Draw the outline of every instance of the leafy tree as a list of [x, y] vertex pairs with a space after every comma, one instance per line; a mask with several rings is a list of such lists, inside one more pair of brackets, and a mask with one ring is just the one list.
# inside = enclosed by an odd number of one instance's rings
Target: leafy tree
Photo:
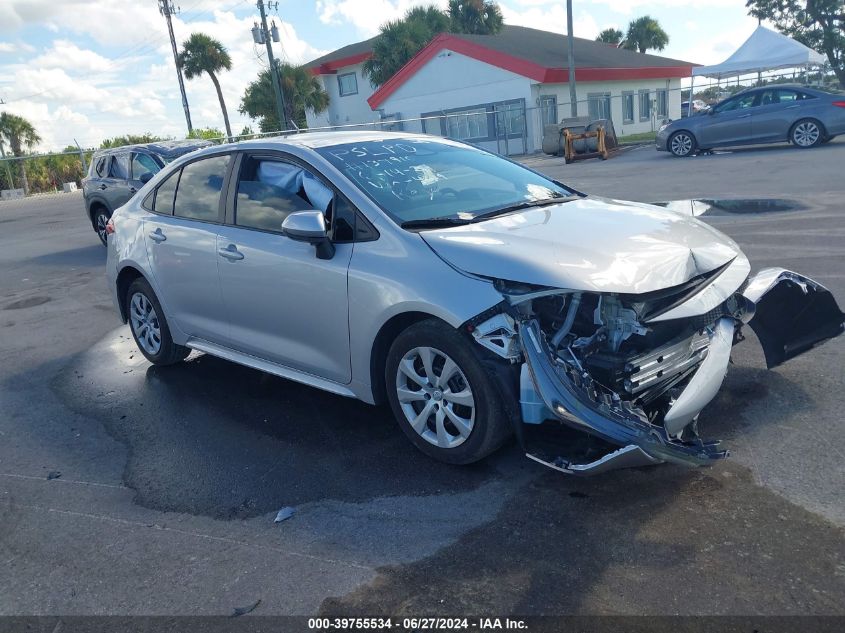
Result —
[[503, 17], [499, 6], [491, 0], [449, 0], [448, 11], [450, 22], [450, 31], [457, 33], [475, 34], [484, 35], [498, 33], [503, 27]]
[[183, 43], [182, 52], [178, 54], [177, 63], [183, 70], [188, 80], [198, 77], [204, 72], [208, 74], [213, 83], [217, 93], [223, 116], [227, 137], [232, 137], [228, 115], [217, 74], [223, 70], [230, 70], [232, 63], [226, 48], [217, 40], [203, 33], [194, 33]]
[[128, 145], [151, 143], [158, 141], [167, 140], [149, 132], [142, 134], [128, 134], [103, 140], [100, 146], [101, 149], [120, 147]]
[[[318, 79], [305, 68], [284, 63], [278, 64], [285, 104], [286, 119], [294, 121], [299, 128], [307, 127], [305, 109], [318, 113], [324, 112], [329, 106], [329, 96], [322, 87]], [[276, 110], [275, 94], [270, 69], [261, 71], [256, 79], [247, 86], [241, 101], [239, 112], [259, 121], [259, 126], [262, 132], [276, 131], [279, 125]]]
[[218, 141], [224, 138], [224, 133], [217, 128], [209, 127], [204, 128], [195, 128], [188, 134], [186, 138], [191, 139], [218, 140]]
[[647, 15], [630, 22], [623, 45], [624, 48], [630, 50], [636, 50], [643, 54], [650, 49], [661, 51], [669, 44], [669, 35], [663, 30], [658, 21]]
[[600, 33], [596, 38], [597, 41], [618, 46], [622, 42], [624, 35], [621, 30], [613, 28], [607, 28]]
[[434, 5], [424, 7], [420, 6], [408, 10], [402, 19], [387, 22], [381, 27], [379, 35], [374, 42], [372, 56], [364, 63], [363, 70], [373, 84], [377, 86], [382, 85], [438, 34], [450, 30], [450, 18]]
[[747, 0], [746, 6], [752, 16], [771, 21], [779, 31], [811, 48], [824, 52], [841, 86], [845, 87], [845, 3], [841, 0]]
[[254, 131], [250, 125], [245, 125], [238, 136], [243, 139], [247, 138], [251, 138], [255, 135]]
[[[22, 117], [4, 111], [0, 116], [0, 137], [7, 141], [14, 157], [20, 157], [24, 155], [24, 148], [31, 150], [41, 139], [33, 125], [29, 121]], [[17, 163], [25, 195], [29, 194], [29, 185], [27, 177], [25, 161], [18, 159]]]

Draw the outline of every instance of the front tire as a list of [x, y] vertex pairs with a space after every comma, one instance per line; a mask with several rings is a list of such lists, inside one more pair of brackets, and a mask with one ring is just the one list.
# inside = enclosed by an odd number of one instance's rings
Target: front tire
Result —
[[823, 129], [820, 123], [813, 119], [802, 119], [795, 123], [790, 132], [790, 140], [796, 147], [803, 148], [809, 148], [817, 146], [822, 143], [825, 136]]
[[486, 457], [502, 445], [511, 431], [502, 398], [471, 345], [458, 331], [439, 321], [431, 319], [414, 324], [398, 335], [389, 350], [385, 370], [386, 389], [392, 410], [402, 430], [414, 445], [424, 453], [440, 461], [452, 464], [468, 464]]
[[93, 214], [92, 221], [95, 230], [100, 240], [104, 246], [107, 246], [107, 236], [106, 227], [110, 217], [110, 215], [104, 207], [97, 207]]
[[175, 364], [188, 356], [190, 349], [174, 343], [162, 308], [154, 292], [148, 282], [142, 278], [138, 278], [131, 283], [127, 291], [125, 300], [129, 323], [134, 340], [142, 354], [154, 365], [163, 366]]
[[680, 157], [686, 157], [692, 155], [696, 148], [696, 141], [691, 133], [682, 130], [674, 133], [669, 139], [667, 144], [670, 152], [675, 156]]

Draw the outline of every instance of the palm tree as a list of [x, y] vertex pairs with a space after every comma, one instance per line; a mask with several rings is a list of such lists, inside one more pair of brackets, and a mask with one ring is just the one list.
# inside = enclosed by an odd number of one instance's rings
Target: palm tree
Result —
[[604, 30], [596, 37], [596, 41], [619, 46], [622, 42], [624, 34], [621, 30], [613, 28], [608, 28]]
[[217, 40], [202, 33], [194, 33], [182, 44], [183, 51], [178, 55], [177, 63], [184, 72], [185, 77], [189, 80], [199, 76], [204, 72], [208, 74], [216, 89], [223, 116], [227, 137], [231, 138], [232, 134], [227, 111], [219, 82], [216, 75], [222, 70], [231, 70], [231, 59], [225, 47]]
[[499, 6], [491, 0], [449, 0], [448, 13], [451, 24], [450, 30], [455, 33], [478, 34], [482, 35], [499, 33], [503, 26], [503, 17]]
[[[8, 143], [15, 158], [23, 156], [23, 147], [30, 149], [42, 140], [33, 125], [24, 118], [4, 111], [0, 116], [0, 140], [5, 139]], [[29, 193], [29, 186], [26, 172], [25, 161], [19, 159], [18, 165], [25, 195]]]
[[[327, 110], [329, 103], [329, 96], [316, 77], [303, 67], [295, 66], [285, 63], [279, 63], [279, 71], [285, 103], [285, 113], [287, 120], [294, 121], [299, 128], [307, 126], [305, 112], [307, 108], [318, 114]], [[256, 79], [247, 86], [238, 111], [260, 121], [259, 125], [262, 131], [275, 131], [278, 127], [278, 120], [275, 107], [275, 97], [270, 70], [266, 69], [260, 73]]]
[[669, 44], [669, 37], [656, 20], [647, 15], [630, 22], [623, 46], [625, 48], [629, 50], [636, 50], [643, 54], [650, 49], [661, 51]]
[[450, 25], [449, 17], [435, 6], [418, 7], [409, 10], [402, 19], [388, 22], [381, 27], [379, 35], [374, 42], [372, 56], [364, 63], [363, 71], [374, 85], [382, 85], [430, 41], [437, 35], [448, 30]]

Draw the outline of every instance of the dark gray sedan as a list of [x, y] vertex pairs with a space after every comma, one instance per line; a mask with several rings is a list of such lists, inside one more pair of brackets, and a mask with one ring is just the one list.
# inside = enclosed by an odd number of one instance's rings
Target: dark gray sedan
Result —
[[837, 135], [845, 132], [845, 95], [797, 85], [778, 85], [745, 90], [721, 102], [703, 114], [671, 122], [660, 128], [656, 140], [656, 148], [660, 151], [669, 151], [676, 156], [689, 156], [698, 151], [720, 147], [788, 141], [801, 148], [813, 147], [831, 140]]

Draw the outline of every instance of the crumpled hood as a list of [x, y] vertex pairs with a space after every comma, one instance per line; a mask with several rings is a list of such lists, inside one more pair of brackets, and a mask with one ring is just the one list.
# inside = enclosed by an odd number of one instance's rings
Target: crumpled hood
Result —
[[699, 220], [660, 207], [592, 197], [553, 205], [529, 209], [469, 225], [423, 231], [419, 234], [439, 256], [459, 269], [482, 276], [552, 287], [600, 292], [643, 293], [678, 285], [721, 266], [736, 257], [741, 250], [731, 239]]

